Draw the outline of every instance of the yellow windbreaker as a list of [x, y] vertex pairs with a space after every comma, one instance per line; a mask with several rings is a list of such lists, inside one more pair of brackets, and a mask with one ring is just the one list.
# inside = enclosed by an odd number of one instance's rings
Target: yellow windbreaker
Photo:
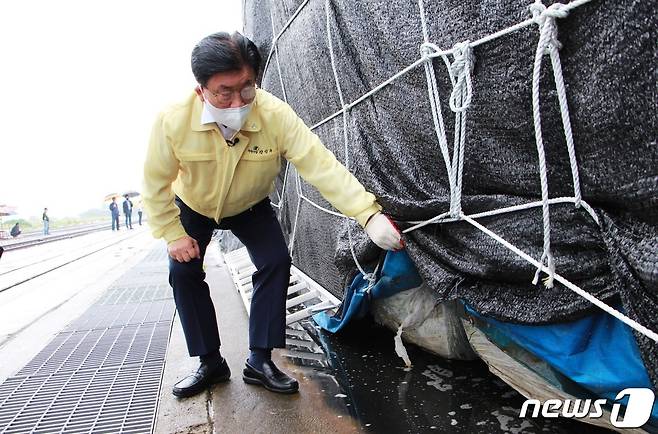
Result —
[[174, 203], [174, 195], [178, 195], [184, 203], [197, 212], [219, 222], [223, 218], [239, 214], [262, 200], [274, 191], [274, 181], [280, 170], [282, 157], [293, 163], [302, 177], [319, 190], [323, 197], [342, 213], [356, 219], [363, 227], [369, 217], [381, 209], [375, 199], [321, 142], [287, 104], [265, 91], [259, 89], [251, 111], [237, 138], [236, 146], [228, 146], [216, 124], [200, 124], [203, 103], [194, 92], [186, 101], [160, 114], [153, 128], [144, 168], [143, 200], [153, 234], [157, 238], [163, 238], [169, 243], [187, 235], [179, 219], [180, 210]]

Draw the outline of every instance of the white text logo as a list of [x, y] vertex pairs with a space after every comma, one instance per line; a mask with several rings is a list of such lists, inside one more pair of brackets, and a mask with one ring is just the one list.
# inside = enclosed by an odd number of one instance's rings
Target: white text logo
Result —
[[[650, 389], [644, 388], [627, 388], [618, 393], [612, 406], [610, 421], [613, 426], [621, 428], [637, 428], [645, 424], [650, 418], [655, 398], [654, 392]], [[597, 418], [604, 416], [602, 406], [607, 403], [607, 399], [579, 399], [571, 400], [549, 399], [542, 404], [539, 400], [529, 399], [524, 402], [521, 409], [520, 417], [525, 417], [531, 407], [530, 417], [536, 417], [540, 415], [547, 418], [555, 418], [561, 416], [569, 418], [580, 418], [584, 417]], [[622, 416], [622, 405], [619, 401], [628, 396], [625, 412]]]

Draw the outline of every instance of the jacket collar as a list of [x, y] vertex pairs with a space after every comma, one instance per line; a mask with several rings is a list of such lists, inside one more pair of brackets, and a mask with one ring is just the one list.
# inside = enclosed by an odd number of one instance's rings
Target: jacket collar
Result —
[[[193, 93], [191, 122], [191, 129], [194, 131], [208, 131], [214, 129], [218, 129], [217, 125], [212, 121], [210, 119], [203, 103], [196, 93]], [[260, 92], [257, 91], [256, 99], [255, 99], [251, 110], [241, 130], [241, 131], [254, 132], [260, 131], [261, 127], [261, 119], [259, 113], [259, 106]]]

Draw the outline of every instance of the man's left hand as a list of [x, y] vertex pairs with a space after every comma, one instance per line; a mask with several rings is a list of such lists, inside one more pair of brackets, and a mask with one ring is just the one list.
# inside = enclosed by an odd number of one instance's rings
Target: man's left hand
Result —
[[172, 242], [168, 246], [168, 253], [173, 259], [179, 262], [189, 262], [193, 259], [201, 259], [198, 243], [195, 239], [189, 236], [186, 236], [182, 238]]

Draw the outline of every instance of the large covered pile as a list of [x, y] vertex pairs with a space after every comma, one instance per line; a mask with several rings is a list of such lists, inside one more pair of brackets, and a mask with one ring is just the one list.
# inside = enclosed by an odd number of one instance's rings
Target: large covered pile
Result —
[[[558, 20], [561, 59], [567, 92], [583, 197], [597, 211], [600, 226], [584, 211], [568, 204], [550, 206], [551, 239], [557, 272], [599, 299], [612, 303], [619, 298], [626, 314], [654, 331], [658, 330], [658, 148], [656, 141], [658, 18], [653, 2], [640, 0], [592, 1]], [[535, 25], [474, 48], [473, 97], [467, 118], [462, 207], [469, 214], [542, 199], [532, 114], [531, 87], [533, 60], [539, 34]], [[424, 70], [421, 66], [348, 112], [349, 168], [395, 219], [403, 221], [425, 220], [448, 210], [450, 199], [446, 169], [434, 130]], [[558, 282], [552, 289], [530, 283], [536, 268], [466, 222], [426, 226], [405, 236], [409, 252], [425, 280], [435, 291], [437, 300], [463, 299], [480, 312], [506, 321], [536, 324], [579, 318], [596, 308]], [[327, 5], [339, 79], [346, 103], [354, 100], [418, 59], [423, 36], [417, 2], [330, 0]], [[277, 42], [280, 75], [273, 55], [262, 79], [262, 88], [286, 100], [310, 126], [341, 109], [329, 55], [324, 0], [309, 0]], [[378, 252], [355, 223], [325, 213], [302, 201], [295, 241], [294, 263], [334, 293], [340, 294], [356, 269], [349, 250], [347, 227], [350, 223], [358, 255], [364, 265], [376, 261]], [[477, 39], [529, 18], [528, 2], [516, 0], [506, 2], [441, 0], [424, 2], [430, 41], [446, 49], [458, 42]], [[571, 173], [549, 58], [545, 58], [541, 79], [541, 110], [550, 197], [573, 196]], [[303, 2], [299, 0], [245, 0], [245, 31], [267, 58], [273, 38]], [[481, 223], [537, 259], [542, 255], [542, 207], [480, 219]], [[344, 161], [342, 115], [314, 130], [340, 161]], [[452, 89], [443, 61], [433, 61], [450, 144], [455, 119], [446, 102]], [[636, 332], [638, 344], [654, 385], [658, 384], [658, 344]], [[281, 219], [284, 230], [291, 234], [298, 201], [293, 182], [288, 182]], [[303, 183], [304, 193], [322, 206], [330, 207], [310, 185]]]

